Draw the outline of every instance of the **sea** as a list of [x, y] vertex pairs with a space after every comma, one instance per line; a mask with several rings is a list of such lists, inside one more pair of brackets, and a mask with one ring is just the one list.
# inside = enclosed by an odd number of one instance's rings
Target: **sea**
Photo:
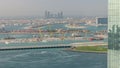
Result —
[[[69, 51], [65, 49], [34, 49], [30, 50], [22, 50], [0, 51], [0, 68], [107, 68], [107, 54], [90, 53], [77, 52]], [[1, 42], [0, 46], [16, 46], [33, 45], [48, 45], [48, 44], [52, 45], [55, 44], [53, 45], [62, 44], [67, 44], [81, 42], [85, 42], [87, 41], [75, 40], [66, 40], [64, 41], [45, 42], [41, 42], [25, 43], [20, 44], [22, 43], [15, 44], [17, 43], [6, 44], [2, 43]], [[18, 38], [29, 38], [33, 36], [32, 34], [17, 35], [5, 34], [0, 34], [0, 37], [1, 39], [8, 36], [12, 36]], [[91, 26], [86, 26], [87, 28], [85, 29], [89, 29], [93, 31], [101, 30], [105, 30], [107, 27], [102, 28], [104, 27], [103, 26], [99, 27], [93, 26], [95, 27]], [[25, 27], [21, 26], [17, 27], [19, 26], [9, 26], [6, 28], [4, 28], [9, 30], [18, 29], [22, 29]], [[61, 24], [57, 24], [50, 26], [56, 29], [57, 27], [55, 26], [59, 26], [59, 28], [63, 28], [67, 29]], [[48, 26], [45, 26], [41, 28], [45, 29], [43, 28], [46, 28], [47, 30]], [[108, 40], [102, 40], [106, 42]], [[87, 42], [89, 42], [88, 40]]]
[[40, 50], [41, 49], [36, 49], [31, 50], [22, 50], [6, 51], [0, 51], [0, 68], [107, 68], [107, 54], [104, 54], [90, 53], [74, 52], [65, 50], [63, 49], [46, 49], [48, 50], [44, 49]]

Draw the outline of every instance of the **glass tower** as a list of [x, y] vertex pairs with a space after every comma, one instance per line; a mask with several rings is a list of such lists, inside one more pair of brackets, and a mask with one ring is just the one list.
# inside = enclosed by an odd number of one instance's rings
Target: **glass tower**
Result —
[[109, 35], [108, 40], [108, 68], [120, 68], [120, 0], [108, 0], [108, 37]]

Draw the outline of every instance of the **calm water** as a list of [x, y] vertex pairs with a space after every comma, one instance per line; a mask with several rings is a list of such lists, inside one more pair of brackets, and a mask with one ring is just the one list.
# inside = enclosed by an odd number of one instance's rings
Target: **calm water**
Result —
[[61, 50], [62, 49], [55, 49], [43, 50], [45, 49], [41, 50], [40, 49], [36, 50], [27, 50], [19, 51], [21, 50], [15, 51], [1, 51], [0, 54], [0, 68], [107, 68], [107, 59], [106, 54], [102, 54], [88, 53], [73, 52]]

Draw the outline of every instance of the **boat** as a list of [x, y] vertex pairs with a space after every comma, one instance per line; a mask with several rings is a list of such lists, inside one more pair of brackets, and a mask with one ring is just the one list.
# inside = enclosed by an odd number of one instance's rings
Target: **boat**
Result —
[[7, 41], [3, 42], [6, 44], [9, 44], [9, 42]]
[[78, 33], [72, 33], [72, 35], [70, 36], [75, 37], [83, 37]]

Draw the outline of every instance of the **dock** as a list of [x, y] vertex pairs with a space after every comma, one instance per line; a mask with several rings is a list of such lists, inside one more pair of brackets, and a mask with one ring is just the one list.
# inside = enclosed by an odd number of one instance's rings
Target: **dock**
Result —
[[35, 49], [46, 49], [59, 48], [71, 48], [71, 45], [46, 45], [44, 46], [5, 46], [1, 47], [3, 46], [0, 47], [0, 51], [13, 50], [22, 50]]

